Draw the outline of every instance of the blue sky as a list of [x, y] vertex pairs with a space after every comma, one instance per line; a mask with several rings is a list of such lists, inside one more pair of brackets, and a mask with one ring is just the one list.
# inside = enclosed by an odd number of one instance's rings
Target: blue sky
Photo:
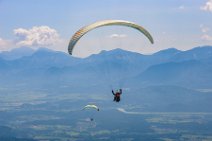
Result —
[[[76, 47], [75, 54], [77, 56], [84, 56], [104, 50], [109, 50], [117, 47], [146, 54], [155, 52], [159, 50], [174, 47], [181, 50], [186, 50], [197, 46], [208, 45], [212, 45], [212, 0], [59, 0], [4, 0], [0, 0], [0, 51], [8, 50], [22, 46], [26, 46], [34, 48], [45, 47], [66, 52], [70, 37], [81, 27], [92, 23], [96, 21], [108, 19], [119, 19], [131, 21], [141, 25], [147, 29], [151, 33], [156, 43], [152, 46], [145, 37], [134, 30], [123, 27], [105, 27], [92, 31], [82, 38]], [[116, 36], [116, 38], [112, 38], [112, 35], [125, 35], [123, 36]]]

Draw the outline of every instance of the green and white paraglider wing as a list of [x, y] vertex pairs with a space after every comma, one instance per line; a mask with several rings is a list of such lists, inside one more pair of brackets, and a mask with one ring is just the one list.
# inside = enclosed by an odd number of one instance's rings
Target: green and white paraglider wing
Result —
[[109, 26], [114, 25], [125, 26], [133, 28], [139, 31], [145, 35], [153, 45], [154, 41], [151, 35], [146, 29], [139, 25], [135, 23], [127, 21], [121, 20], [105, 20], [103, 21], [99, 21], [84, 27], [83, 27], [74, 34], [70, 40], [68, 48], [69, 55], [70, 53], [72, 56], [72, 52], [76, 44], [80, 38], [88, 32], [96, 28], [104, 26]]
[[97, 109], [95, 110], [99, 111], [99, 109], [96, 105], [90, 104], [88, 105], [86, 105], [83, 109], [83, 110], [88, 109]]

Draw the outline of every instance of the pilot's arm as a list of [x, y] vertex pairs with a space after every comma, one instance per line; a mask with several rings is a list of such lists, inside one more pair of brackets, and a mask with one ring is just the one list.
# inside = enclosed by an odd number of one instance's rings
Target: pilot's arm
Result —
[[112, 89], [112, 94], [115, 95], [114, 91]]

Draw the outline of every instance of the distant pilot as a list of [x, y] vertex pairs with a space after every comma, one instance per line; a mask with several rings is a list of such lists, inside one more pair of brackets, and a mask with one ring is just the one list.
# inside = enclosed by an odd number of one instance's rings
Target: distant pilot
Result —
[[122, 89], [120, 89], [118, 90], [114, 93], [113, 89], [112, 92], [113, 96], [114, 94], [114, 100], [112, 101], [118, 102], [122, 99], [120, 97], [122, 93]]

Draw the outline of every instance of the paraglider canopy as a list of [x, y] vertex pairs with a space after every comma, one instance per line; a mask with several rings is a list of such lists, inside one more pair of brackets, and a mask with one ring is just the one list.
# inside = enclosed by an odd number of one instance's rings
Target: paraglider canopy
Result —
[[86, 105], [83, 109], [83, 110], [88, 109], [97, 109], [95, 110], [99, 111], [99, 109], [96, 105], [92, 104], [90, 104]]
[[145, 35], [153, 45], [154, 41], [151, 35], [146, 29], [139, 25], [135, 23], [129, 21], [119, 20], [102, 20], [104, 21], [99, 21], [84, 27], [83, 27], [74, 34], [70, 40], [69, 44], [68, 49], [69, 54], [72, 55], [72, 52], [76, 44], [80, 38], [88, 32], [96, 28], [104, 26], [109, 26], [114, 25], [125, 26], [133, 28], [139, 31]]

